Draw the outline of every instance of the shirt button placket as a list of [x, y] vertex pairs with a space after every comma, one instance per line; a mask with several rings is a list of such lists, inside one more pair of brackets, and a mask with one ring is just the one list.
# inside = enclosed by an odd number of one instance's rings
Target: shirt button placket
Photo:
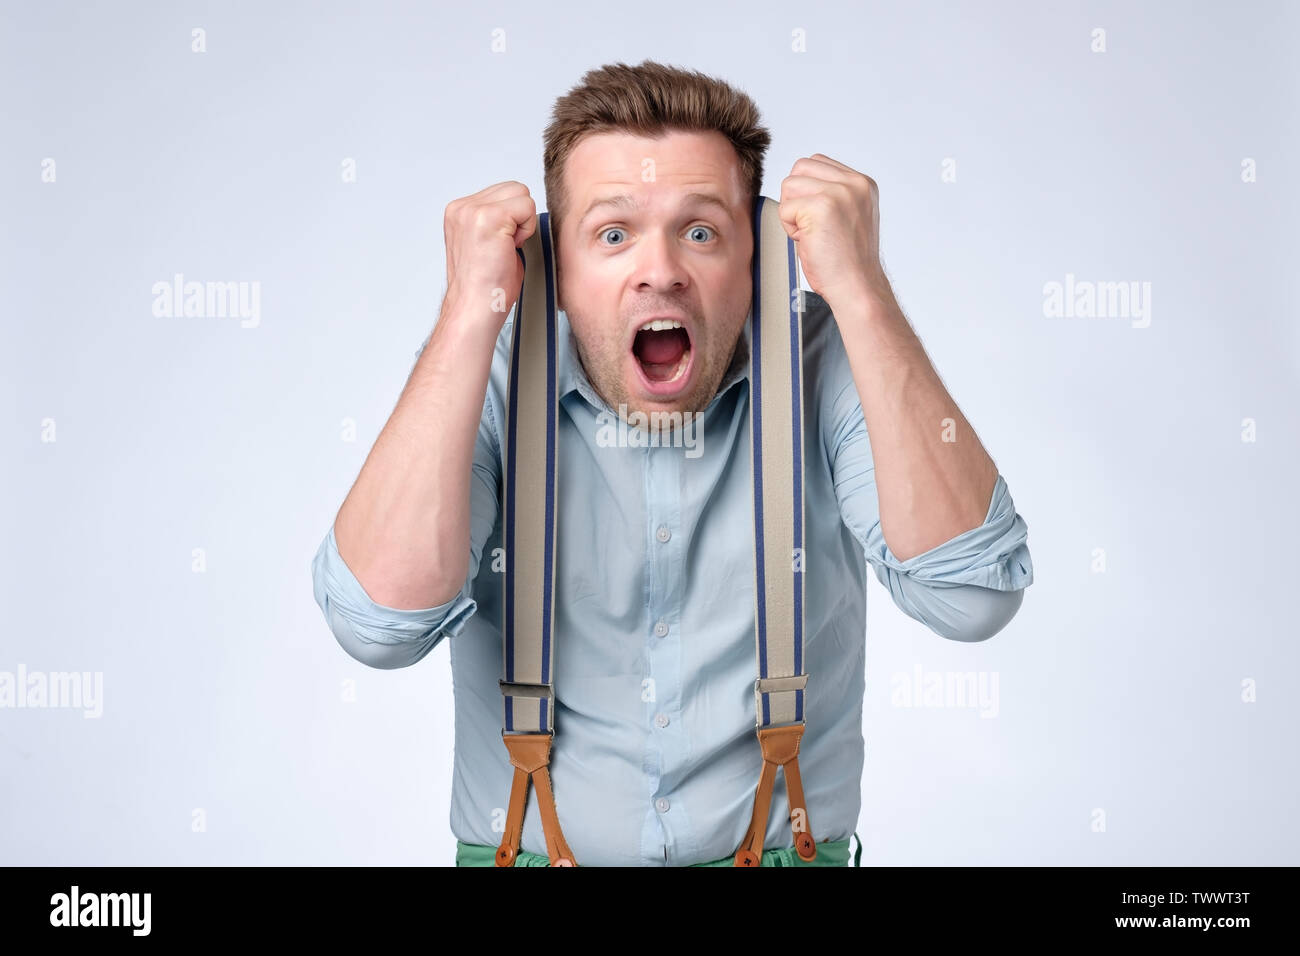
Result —
[[[683, 572], [678, 545], [681, 539], [673, 540], [673, 526], [681, 521], [682, 453], [677, 447], [648, 448], [646, 466], [648, 551], [650, 589], [647, 609], [652, 635], [647, 651], [657, 694], [645, 713], [651, 729], [647, 745], [652, 755], [648, 781], [657, 817], [665, 817], [671, 805], [669, 795], [660, 791], [664, 775], [680, 770], [683, 757], [678, 736], [680, 726], [671, 726], [671, 709], [676, 706], [681, 690], [681, 665], [677, 641], [684, 590]], [[664, 856], [669, 857], [668, 844], [674, 843], [665, 824], [661, 831], [665, 839]], [[693, 839], [691, 834], [676, 834], [677, 838]]]

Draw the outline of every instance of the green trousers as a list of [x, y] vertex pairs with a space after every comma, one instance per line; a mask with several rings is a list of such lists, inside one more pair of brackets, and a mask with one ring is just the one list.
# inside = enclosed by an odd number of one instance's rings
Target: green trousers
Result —
[[[767, 849], [763, 851], [760, 866], [848, 866], [850, 839], [837, 841], [826, 841], [817, 843], [817, 854], [814, 862], [808, 863], [799, 858], [793, 846]], [[458, 840], [455, 861], [455, 866], [494, 866], [497, 847], [465, 843]], [[549, 857], [520, 849], [513, 865], [518, 867], [539, 866], [549, 866]], [[692, 865], [708, 867], [734, 866], [734, 854], [721, 859]], [[857, 848], [853, 855], [853, 866], [860, 866], [862, 847], [860, 839], [855, 831], [853, 838], [857, 840]]]

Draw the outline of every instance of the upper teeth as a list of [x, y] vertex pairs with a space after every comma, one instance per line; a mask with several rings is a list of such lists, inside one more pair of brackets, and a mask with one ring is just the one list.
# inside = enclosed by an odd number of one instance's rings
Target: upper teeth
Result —
[[639, 331], [658, 331], [678, 328], [682, 328], [682, 323], [676, 320], [654, 320], [641, 326]]

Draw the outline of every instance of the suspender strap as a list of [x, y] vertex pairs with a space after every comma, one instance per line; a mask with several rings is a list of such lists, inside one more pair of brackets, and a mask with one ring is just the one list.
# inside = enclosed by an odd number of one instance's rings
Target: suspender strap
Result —
[[573, 856], [565, 840], [557, 817], [548, 769], [552, 734], [527, 733], [503, 736], [515, 771], [507, 816], [506, 832], [496, 854], [495, 862], [497, 866], [513, 866], [518, 852], [526, 804], [528, 784], [531, 777], [536, 790], [548, 854], [552, 866], [574, 866]]
[[780, 221], [778, 202], [759, 196], [754, 208], [754, 286], [752, 302], [750, 391], [754, 516], [756, 653], [758, 677], [755, 684], [756, 725], [763, 762], [750, 826], [735, 856], [735, 866], [756, 866], [760, 863], [777, 766], [784, 769], [794, 843], [800, 857], [809, 862], [817, 856], [796, 760], [803, 731], [807, 674], [803, 672], [804, 528], [803, 460], [802, 303], [794, 245]]
[[559, 825], [548, 769], [554, 726], [554, 600], [556, 513], [555, 507], [557, 428], [557, 366], [556, 282], [549, 215], [541, 212], [537, 228], [518, 251], [525, 268], [514, 324], [507, 401], [507, 430], [503, 466], [504, 489], [503, 534], [505, 569], [503, 584], [503, 625], [504, 677], [499, 683], [503, 698], [503, 739], [515, 770], [505, 830], [496, 858], [496, 866], [513, 866], [519, 848], [530, 780], [536, 789], [551, 865], [576, 865]]
[[[755, 203], [750, 395], [754, 511], [756, 679], [755, 688], [756, 729], [763, 761], [750, 826], [735, 856], [735, 866], [759, 866], [777, 768], [784, 771], [796, 851], [807, 862], [816, 857], [797, 760], [804, 724], [807, 675], [803, 670], [804, 532], [803, 455], [802, 304], [794, 245], [780, 223], [778, 202], [760, 195]], [[503, 740], [515, 769], [504, 835], [496, 856], [496, 866], [512, 866], [518, 855], [530, 781], [536, 791], [551, 865], [577, 865], [560, 829], [548, 768], [554, 733], [554, 656], [557, 435], [557, 354], [556, 283], [549, 215], [541, 212], [538, 227], [518, 251], [526, 267], [514, 325], [507, 402], [506, 446], [503, 457], [505, 573], [503, 583]]]

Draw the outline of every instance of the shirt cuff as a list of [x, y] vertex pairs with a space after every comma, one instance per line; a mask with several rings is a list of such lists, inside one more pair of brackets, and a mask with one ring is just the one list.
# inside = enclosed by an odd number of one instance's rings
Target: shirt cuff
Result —
[[[961, 585], [973, 585], [1004, 591], [1020, 590], [1033, 582], [1033, 565], [1027, 545], [1027, 523], [1017, 513], [1004, 478], [999, 473], [984, 523], [906, 561], [898, 559], [886, 544], [879, 523], [874, 527], [868, 551], [874, 562], [933, 587], [953, 587]], [[877, 568], [878, 578], [885, 568]]]
[[339, 553], [332, 525], [313, 561], [314, 594], [333, 631], [343, 641], [345, 636], [365, 644], [397, 645], [424, 642], [435, 636], [434, 645], [444, 636], [456, 636], [476, 609], [477, 603], [467, 594], [468, 586], [446, 603], [424, 609], [399, 609], [382, 605], [372, 600]]

